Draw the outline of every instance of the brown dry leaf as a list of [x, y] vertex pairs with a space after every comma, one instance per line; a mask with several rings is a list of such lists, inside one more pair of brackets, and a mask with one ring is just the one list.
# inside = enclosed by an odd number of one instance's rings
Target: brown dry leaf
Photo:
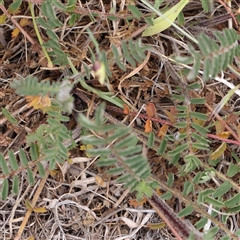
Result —
[[160, 129], [158, 135], [159, 137], [164, 138], [164, 137], [166, 134], [169, 127], [167, 124], [164, 124]]
[[145, 133], [153, 132], [152, 131], [152, 121], [149, 119], [147, 119], [145, 126]]
[[167, 86], [162, 86], [163, 89], [157, 87], [155, 88], [156, 96], [159, 96], [156, 98], [160, 99], [158, 98], [164, 98], [164, 97], [169, 95], [169, 93], [170, 95], [169, 90]]
[[216, 133], [219, 137], [219, 133], [220, 135], [223, 131], [224, 133], [225, 128], [225, 124], [224, 121], [216, 121], [214, 122], [216, 130]]
[[40, 52], [39, 51], [41, 48], [40, 44], [36, 42], [31, 46], [31, 51], [34, 53]]
[[235, 123], [237, 123], [239, 116], [236, 114], [233, 113], [229, 115], [226, 120], [226, 123], [230, 124]]
[[28, 101], [28, 105], [29, 107], [33, 106], [35, 109], [39, 109], [44, 113], [48, 110], [51, 105], [51, 100], [47, 95], [45, 96], [25, 96], [26, 100]]
[[147, 224], [147, 227], [151, 229], [151, 230], [155, 230], [164, 228], [166, 225], [166, 223], [165, 222], [161, 222], [159, 223], [151, 223]]
[[148, 116], [148, 117], [152, 117], [156, 116], [156, 109], [154, 104], [150, 102], [149, 102], [146, 107], [146, 112]]
[[144, 80], [144, 85], [147, 89], [148, 88], [152, 87], [153, 84], [152, 81], [148, 80]]
[[12, 31], [11, 36], [12, 34], [12, 38], [15, 38], [19, 35], [20, 31], [18, 28], [16, 28]]
[[221, 142], [223, 143], [210, 155], [210, 160], [215, 160], [223, 155], [224, 151], [225, 151], [227, 146], [225, 142]]
[[[26, 18], [22, 18], [20, 21], [19, 25], [22, 27], [26, 26], [32, 23], [31, 22], [30, 20]], [[15, 38], [19, 35], [20, 31], [18, 28], [15, 28], [12, 32], [12, 37]]]
[[33, 210], [35, 213], [44, 213], [48, 211], [45, 207], [34, 207]]
[[126, 105], [128, 104], [123, 104], [123, 109], [124, 107], [123, 112], [123, 113], [127, 115], [127, 113], [128, 115], [130, 111], [128, 106]]
[[138, 199], [133, 199], [129, 200], [129, 204], [134, 207], [142, 206], [145, 202], [146, 204], [146, 198], [144, 198], [139, 201], [136, 200]]
[[21, 27], [24, 27], [31, 24], [31, 21], [30, 20], [26, 18], [22, 18], [20, 21], [20, 23], [19, 23]]
[[214, 92], [208, 92], [205, 97], [206, 100], [206, 104], [207, 102], [210, 106], [211, 105], [215, 102], [216, 98], [216, 96]]
[[177, 117], [178, 111], [175, 106], [170, 106], [170, 112], [176, 119]]
[[164, 111], [167, 116], [168, 116], [169, 120], [173, 123], [175, 123], [177, 120], [176, 115], [177, 117], [177, 112], [175, 107], [171, 107], [170, 110], [171, 111], [165, 110]]
[[104, 182], [102, 178], [100, 176], [96, 175], [95, 178], [96, 184], [100, 187], [105, 188], [107, 186], [106, 182]]
[[162, 195], [162, 193], [160, 189], [161, 188], [158, 188], [155, 190], [157, 195], [160, 196]]
[[225, 131], [219, 134], [216, 135], [219, 136], [219, 137], [227, 139], [231, 134], [231, 132], [229, 131]]

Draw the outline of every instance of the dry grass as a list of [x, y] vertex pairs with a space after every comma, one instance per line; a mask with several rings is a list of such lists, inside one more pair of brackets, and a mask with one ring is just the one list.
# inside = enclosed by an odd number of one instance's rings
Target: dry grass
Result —
[[[23, 230], [21, 239], [27, 239], [33, 235], [35, 240], [50, 239], [66, 239], [70, 240], [79, 239], [97, 240], [102, 239], [139, 239], [152, 239], [171, 240], [175, 239], [167, 227], [156, 230], [150, 230], [146, 224], [162, 222], [153, 209], [146, 202], [143, 206], [133, 207], [129, 201], [135, 198], [134, 194], [129, 194], [120, 184], [104, 175], [104, 169], [97, 168], [93, 159], [85, 156], [85, 152], [80, 150], [80, 144], [75, 134], [78, 147], [70, 151], [71, 164], [66, 163], [55, 171], [49, 173], [48, 178], [42, 179], [36, 174], [36, 185], [28, 186], [27, 175], [25, 171], [20, 173], [20, 188], [17, 196], [10, 195], [6, 201], [0, 201], [0, 239], [13, 239], [19, 232]], [[9, 18], [4, 25], [0, 26], [0, 107], [7, 108], [18, 121], [17, 125], [10, 124], [4, 116], [0, 114], [0, 150], [5, 156], [9, 148], [16, 152], [21, 147], [25, 147], [26, 135], [34, 131], [47, 120], [43, 113], [28, 107], [24, 98], [16, 95], [10, 87], [12, 79], [20, 76], [25, 77], [31, 74], [50, 81], [59, 81], [63, 77], [61, 69], [51, 70], [44, 70], [47, 66], [41, 50], [33, 52], [29, 43], [21, 33], [15, 38], [10, 35], [15, 27]], [[168, 70], [165, 66], [166, 57], [173, 55], [185, 55], [187, 51], [186, 40], [172, 28], [156, 36], [143, 38], [143, 43], [151, 44], [153, 48], [146, 62], [136, 71], [130, 66], [126, 66], [128, 71], [124, 72], [116, 66], [111, 66], [113, 76], [110, 80], [112, 89], [116, 92], [120, 92], [121, 97], [131, 103], [131, 107], [139, 111], [144, 103], [153, 102], [157, 109], [158, 116], [164, 120], [168, 118], [163, 111], [175, 105], [170, 95], [176, 92], [177, 84], [169, 74]], [[127, 1], [114, 1], [103, 0], [99, 1], [78, 1], [79, 12], [83, 15], [73, 28], [67, 25], [56, 31], [60, 38], [62, 50], [69, 54], [76, 68], [81, 72], [81, 62], [90, 63], [88, 47], [94, 48], [85, 31], [88, 25], [91, 29], [99, 44], [101, 49], [108, 51], [111, 44], [118, 44], [123, 40], [129, 38], [139, 38], [145, 22], [136, 20], [132, 21], [130, 25], [116, 14], [117, 18], [114, 22], [107, 19], [111, 7], [110, 3], [116, 4], [118, 12], [124, 12], [128, 17], [131, 13], [126, 10]], [[185, 21], [184, 28], [195, 37], [202, 31], [211, 36], [214, 29], [221, 30], [228, 27], [228, 21], [214, 23], [214, 17], [210, 18], [202, 9], [200, 1], [194, 0], [184, 9]], [[176, 169], [151, 150], [147, 152], [155, 178], [166, 182], [168, 173], [175, 173]], [[210, 105], [214, 107], [229, 90], [223, 83], [211, 81], [202, 88], [201, 95], [207, 98]], [[76, 129], [76, 112], [81, 111], [92, 116], [87, 109], [90, 105], [75, 95], [75, 111], [71, 116], [71, 120], [67, 125], [70, 130]], [[233, 97], [231, 101], [222, 111], [223, 115], [239, 111], [238, 98]], [[17, 22], [24, 17], [30, 16], [27, 2], [23, 2], [19, 12], [13, 16]], [[46, 212], [40, 209], [40, 214], [31, 210], [28, 219], [25, 214], [29, 209], [28, 201], [32, 202], [36, 197], [36, 207], [46, 208]], [[175, 197], [167, 202], [175, 212], [179, 212], [183, 206], [181, 201]], [[227, 10], [219, 2], [215, 1], [214, 8], [214, 16], [225, 15]], [[177, 177], [174, 187], [182, 192], [184, 177]], [[36, 39], [34, 30], [31, 24], [23, 28], [32, 39]], [[199, 214], [193, 213], [187, 221], [192, 224], [200, 219]], [[235, 85], [239, 84], [239, 79], [230, 74], [225, 73], [229, 80]], [[240, 216], [235, 216], [228, 227], [240, 225]], [[110, 112], [115, 119], [119, 121], [125, 119], [123, 114]], [[146, 15], [150, 12], [139, 1], [134, 1]], [[66, 22], [68, 15], [58, 12], [61, 22]], [[239, 5], [236, 1], [232, 1], [232, 12], [236, 12]], [[104, 89], [94, 80], [88, 83], [98, 89]], [[144, 122], [140, 120], [134, 127], [143, 130]], [[96, 21], [91, 22], [91, 16], [94, 12], [99, 14]], [[153, 128], [156, 133], [159, 129], [159, 123], [154, 123]], [[229, 150], [237, 152], [239, 147], [231, 146]], [[95, 97], [82, 91], [93, 102]], [[213, 149], [219, 140], [212, 140]], [[4, 1], [6, 9], [11, 1]], [[180, 66], [173, 66], [177, 70], [182, 70]], [[223, 169], [227, 163], [226, 159], [222, 164]], [[44, 39], [44, 30], [41, 35]], [[205, 107], [202, 112], [208, 111]], [[24, 225], [24, 219], [28, 220]]]

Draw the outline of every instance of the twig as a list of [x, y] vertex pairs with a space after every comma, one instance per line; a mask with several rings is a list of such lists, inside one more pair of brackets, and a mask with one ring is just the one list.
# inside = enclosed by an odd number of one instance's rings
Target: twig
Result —
[[22, 33], [29, 41], [33, 46], [35, 44], [35, 42], [25, 31], [18, 23], [15, 19], [11, 17], [11, 16], [8, 12], [4, 6], [5, 5], [0, 4], [0, 8], [8, 17], [12, 22], [12, 23], [16, 25], [17, 29], [18, 27], [19, 29]]
[[30, 216], [33, 210], [33, 208], [34, 208], [41, 193], [47, 179], [49, 174], [49, 171], [47, 171], [46, 174], [47, 175], [43, 178], [42, 179], [35, 194], [31, 204], [31, 208], [29, 209], [28, 210], [23, 220], [16, 236], [14, 239], [15, 240], [20, 240], [21, 238], [21, 236], [27, 223]]
[[174, 213], [170, 207], [155, 193], [154, 192], [151, 198], [147, 198], [148, 201], [151, 205], [165, 222], [172, 231], [176, 237], [180, 240], [186, 240], [194, 230], [194, 234], [195, 240], [201, 240], [202, 238], [202, 234], [196, 230], [195, 229], [191, 229], [185, 222], [178, 217], [176, 213]]

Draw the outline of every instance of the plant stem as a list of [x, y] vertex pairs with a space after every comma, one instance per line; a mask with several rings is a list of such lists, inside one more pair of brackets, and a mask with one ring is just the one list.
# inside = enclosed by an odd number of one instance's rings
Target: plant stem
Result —
[[[214, 224], [223, 230], [229, 236], [231, 236], [231, 239], [237, 240], [238, 239], [227, 227], [214, 217], [204, 211], [201, 206], [200, 206], [196, 203], [195, 203], [191, 200], [190, 200], [186, 197], [183, 196], [178, 190], [174, 189], [158, 179], [156, 179], [159, 183], [161, 188], [172, 193], [174, 196], [184, 202], [187, 206], [190, 205], [194, 208], [194, 210], [198, 212], [203, 216], [211, 220], [213, 224]], [[198, 231], [194, 229], [190, 229], [193, 230], [195, 236], [198, 236], [199, 231]], [[172, 221], [171, 223], [173, 224], [174, 222]], [[156, 193], [155, 196], [157, 196]], [[160, 211], [162, 210], [160, 209], [159, 209]], [[181, 231], [180, 234], [182, 234]], [[169, 208], [171, 209], [170, 206]], [[166, 209], [168, 209], [167, 207]], [[163, 214], [165, 214], [164, 212]], [[185, 239], [187, 239], [186, 237]], [[198, 239], [197, 237], [196, 239]], [[178, 216], [177, 217], [178, 219]], [[170, 220], [171, 222], [171, 219]]]
[[53, 64], [50, 58], [46, 49], [43, 45], [43, 41], [39, 32], [36, 22], [36, 20], [34, 12], [34, 4], [31, 2], [29, 2], [29, 6], [32, 17], [34, 28], [35, 31], [39, 42], [46, 58], [47, 58], [48, 63], [48, 67], [51, 68], [53, 67]]
[[198, 231], [195, 228], [194, 230], [189, 227], [184, 221], [179, 218], [175, 212], [173, 212], [171, 208], [155, 193], [154, 192], [152, 198], [147, 198], [152, 207], [153, 207], [161, 218], [165, 221], [168, 226], [172, 231], [177, 238], [178, 239], [186, 239], [190, 236], [192, 231], [194, 231], [194, 236], [196, 240], [202, 240], [202, 234]]

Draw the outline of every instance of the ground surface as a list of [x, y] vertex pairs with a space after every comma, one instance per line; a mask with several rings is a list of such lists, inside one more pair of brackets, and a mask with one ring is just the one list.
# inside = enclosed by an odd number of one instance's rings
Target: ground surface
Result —
[[[151, 230], [146, 224], [162, 222], [160, 218], [146, 201], [141, 207], [131, 202], [136, 197], [124, 189], [122, 184], [117, 184], [114, 179], [110, 179], [105, 174], [105, 170], [95, 166], [95, 160], [87, 156], [81, 146], [76, 133], [75, 138], [78, 146], [70, 151], [71, 164], [67, 162], [54, 171], [50, 172], [49, 177], [43, 181], [37, 172], [36, 177], [36, 184], [32, 186], [28, 184], [26, 171], [19, 172], [20, 186], [18, 196], [11, 195], [4, 201], [0, 201], [0, 239], [12, 239], [22, 231], [22, 239], [119, 239], [175, 239], [167, 226], [156, 230]], [[63, 77], [63, 69], [46, 70], [47, 65], [41, 50], [34, 52], [29, 41], [25, 38], [21, 32], [14, 38], [11, 34], [15, 27], [11, 19], [7, 18], [5, 24], [0, 25], [0, 108], [5, 108], [18, 120], [17, 124], [11, 124], [5, 116], [0, 115], [0, 152], [6, 157], [9, 149], [16, 152], [21, 148], [26, 148], [26, 134], [33, 132], [42, 124], [46, 122], [46, 116], [40, 111], [28, 106], [25, 98], [16, 94], [10, 85], [13, 79], [30, 75], [51, 81], [60, 81]], [[165, 64], [167, 60], [162, 56], [186, 55], [184, 47], [188, 40], [171, 27], [159, 35], [141, 38], [143, 43], [150, 44], [162, 54], [151, 52], [142, 68], [140, 64], [134, 68], [127, 64], [127, 71], [121, 70], [117, 65], [111, 66], [112, 74], [110, 81], [112, 89], [122, 97], [131, 102], [133, 109], [139, 111], [144, 104], [153, 103], [157, 112], [157, 118], [169, 121], [169, 117], [165, 111], [176, 105], [175, 100], [171, 97], [173, 93], [178, 93], [178, 84]], [[73, 27], [66, 25], [56, 31], [60, 38], [62, 50], [67, 52], [71, 57], [77, 70], [81, 72], [83, 61], [89, 65], [90, 57], [87, 47], [94, 48], [86, 33], [84, 26], [89, 25], [102, 50], [108, 51], [111, 44], [117, 44], [126, 38], [139, 39], [142, 33], [137, 31], [147, 24], [142, 20], [134, 20], [129, 23], [122, 18], [112, 22], [105, 16], [112, 16], [109, 12], [114, 5], [118, 14], [123, 13], [130, 17], [131, 13], [126, 7], [131, 1], [103, 1], [78, 1], [77, 8], [82, 16]], [[195, 37], [202, 31], [212, 37], [213, 30], [222, 30], [229, 27], [227, 18], [215, 18], [223, 15], [226, 17], [227, 11], [220, 1], [215, 1], [212, 11], [212, 15], [204, 12], [200, 1], [194, 0], [184, 8], [185, 23], [182, 27]], [[194, 175], [182, 176], [178, 173], [178, 168], [149, 148], [146, 152], [152, 169], [153, 176], [163, 182], [167, 182], [169, 173], [176, 174], [172, 191], [182, 192], [186, 179], [191, 180]], [[74, 111], [70, 116], [70, 120], [66, 125], [68, 129], [73, 130], [77, 128], [76, 117], [77, 112], [84, 112], [92, 117], [91, 108], [93, 102], [97, 103], [101, 100], [89, 92], [81, 89], [86, 98], [80, 98], [76, 93], [72, 93], [74, 98]], [[213, 109], [230, 90], [225, 84], [212, 80], [202, 88], [201, 94]], [[239, 119], [239, 108], [238, 95], [233, 95], [231, 99], [220, 112], [222, 116], [228, 117], [228, 122], [236, 132]], [[239, 145], [229, 144], [221, 163], [214, 167], [224, 174], [231, 159], [231, 151], [238, 155]], [[31, 19], [27, 1], [23, 1], [18, 13], [12, 15], [17, 22], [27, 16]], [[179, 212], [184, 206], [182, 200], [174, 196], [166, 202], [175, 212]], [[240, 224], [240, 217], [236, 213], [225, 226], [237, 230]], [[30, 203], [35, 196], [38, 210], [31, 212], [27, 222], [23, 224]], [[229, 71], [225, 71], [225, 78], [235, 86], [240, 83], [240, 79]], [[110, 108], [108, 112], [116, 121], [122, 121], [126, 116], [122, 113]], [[195, 224], [202, 216], [195, 211], [185, 219], [190, 224]], [[31, 23], [22, 27], [31, 38], [37, 40], [34, 29]], [[140, 117], [132, 127], [144, 132], [145, 120]], [[146, 16], [150, 11], [139, 1], [133, 1]], [[97, 89], [107, 90], [93, 79], [86, 83]], [[221, 144], [221, 140], [213, 138], [210, 145], [213, 151]], [[232, 1], [232, 7], [229, 11], [235, 14], [240, 6], [238, 1]], [[153, 131], [157, 134], [162, 126], [157, 122], [152, 122]], [[57, 11], [58, 18], [63, 22], [67, 19], [68, 15]], [[210, 114], [210, 110], [203, 105], [199, 112]], [[239, 173], [231, 179], [239, 185]], [[95, 21], [91, 22], [90, 14], [98, 14]], [[3, 1], [7, 10], [12, 1]], [[193, 193], [188, 199], [196, 202], [196, 197]], [[48, 40], [43, 29], [41, 33], [44, 40]], [[214, 182], [209, 182], [208, 187], [216, 187]], [[128, 125], [133, 118], [123, 120]], [[238, 57], [233, 64], [237, 70], [237, 65]], [[174, 69], [178, 71], [179, 66], [173, 64]], [[239, 30], [239, 26], [233, 24], [234, 29]], [[140, 69], [135, 73], [129, 76], [136, 68]], [[179, 1], [171, 1], [170, 6], [175, 4]], [[227, 234], [220, 231], [219, 237]], [[34, 9], [38, 15], [38, 6]], [[163, 6], [170, 1], [164, 1]], [[164, 189], [160, 193], [166, 193]]]

